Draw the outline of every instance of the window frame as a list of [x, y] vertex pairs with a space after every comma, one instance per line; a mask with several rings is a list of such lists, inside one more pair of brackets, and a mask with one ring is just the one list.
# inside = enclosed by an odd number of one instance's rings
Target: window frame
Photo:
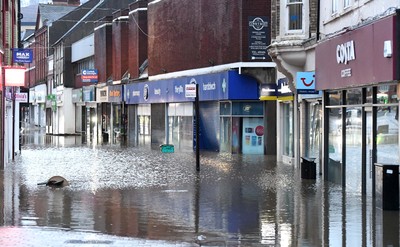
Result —
[[[304, 1], [302, 0], [286, 0], [286, 17], [288, 21], [287, 22], [287, 31], [290, 33], [302, 33], [304, 29], [304, 6]], [[291, 14], [290, 7], [292, 6], [299, 5], [301, 11], [300, 16], [301, 20], [299, 21], [300, 25], [300, 28], [296, 29], [292, 29], [290, 26], [290, 12]]]

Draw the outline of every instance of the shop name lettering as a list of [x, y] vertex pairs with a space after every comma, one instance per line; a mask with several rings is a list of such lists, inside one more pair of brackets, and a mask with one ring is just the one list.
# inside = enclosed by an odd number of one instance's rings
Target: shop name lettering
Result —
[[346, 64], [350, 61], [355, 60], [355, 54], [354, 41], [348, 41], [348, 42], [338, 45], [336, 49], [336, 53], [337, 63], [339, 64], [344, 63], [342, 64]]
[[203, 84], [203, 91], [207, 91], [216, 90], [216, 85], [214, 81], [213, 83], [209, 83]]
[[176, 94], [180, 94], [184, 92], [184, 90], [183, 86], [175, 86], [174, 90]]
[[111, 91], [110, 92], [110, 97], [120, 97], [121, 96], [121, 92], [117, 90], [113, 90]]

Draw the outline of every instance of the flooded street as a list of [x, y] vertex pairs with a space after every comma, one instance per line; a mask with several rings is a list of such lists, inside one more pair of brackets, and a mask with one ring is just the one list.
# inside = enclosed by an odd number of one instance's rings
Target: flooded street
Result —
[[[81, 137], [64, 137], [46, 136], [40, 132], [33, 132], [24, 136], [21, 154], [16, 156], [15, 162], [8, 164], [1, 177], [3, 189], [0, 241], [1, 246], [27, 246], [26, 243], [17, 244], [11, 240], [22, 236], [35, 236], [31, 246], [37, 246], [35, 241], [56, 245], [87, 246], [91, 244], [107, 246], [134, 246], [130, 240], [147, 240], [146, 244], [139, 246], [162, 246], [166, 245], [181, 246], [399, 246], [399, 211], [383, 211], [375, 206], [372, 199], [357, 193], [343, 191], [339, 185], [322, 182], [319, 175], [316, 180], [301, 180], [299, 168], [275, 162], [274, 157], [254, 155], [249, 156], [201, 152], [201, 172], [196, 172], [195, 154], [191, 152], [162, 153], [158, 149], [82, 144]], [[69, 186], [57, 189], [36, 185], [55, 175], [63, 176], [70, 182]]]

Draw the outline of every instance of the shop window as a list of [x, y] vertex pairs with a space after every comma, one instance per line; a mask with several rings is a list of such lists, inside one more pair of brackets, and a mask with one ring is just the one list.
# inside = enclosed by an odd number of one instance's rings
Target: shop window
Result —
[[231, 102], [221, 102], [220, 105], [220, 115], [223, 116], [229, 116], [233, 113], [231, 113], [232, 106]]
[[337, 92], [329, 92], [328, 95], [328, 100], [327, 104], [331, 106], [340, 105], [342, 104], [342, 93], [339, 91], [335, 91]]
[[347, 105], [351, 105], [362, 104], [362, 90], [360, 89], [350, 89], [352, 90], [347, 90], [346, 95], [346, 103]]
[[377, 124], [376, 128], [377, 134], [376, 140], [377, 144], [377, 162], [385, 164], [397, 164], [400, 162], [399, 155], [399, 139], [398, 135], [399, 127], [399, 114], [397, 92], [397, 85], [385, 85], [377, 87]]
[[293, 103], [291, 102], [283, 104], [283, 154], [286, 156], [293, 157], [293, 137], [294, 133], [293, 128]]
[[377, 88], [377, 103], [380, 104], [398, 103], [397, 90], [397, 85], [383, 85], [378, 87]]
[[316, 161], [319, 161], [321, 142], [321, 137], [322, 109], [321, 111], [322, 105], [317, 102], [307, 103], [308, 108], [307, 113], [308, 111], [308, 117], [307, 128], [306, 133], [308, 134], [307, 143], [307, 147], [305, 151], [306, 155], [307, 156], [316, 158]]
[[365, 103], [367, 103], [372, 104], [373, 102], [373, 96], [372, 98], [373, 94], [373, 90], [372, 87], [368, 87], [367, 89], [366, 87], [366, 99]]

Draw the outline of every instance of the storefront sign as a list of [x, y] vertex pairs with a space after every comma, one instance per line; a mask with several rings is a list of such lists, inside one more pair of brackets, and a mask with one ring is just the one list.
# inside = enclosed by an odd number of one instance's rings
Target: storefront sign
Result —
[[122, 98], [123, 93], [123, 89], [122, 85], [116, 85], [114, 86], [109, 86], [108, 88], [108, 92], [109, 96], [108, 98], [109, 102], [113, 102], [118, 103], [122, 102], [123, 96]]
[[109, 102], [108, 93], [108, 87], [104, 87], [100, 88], [96, 88], [96, 102]]
[[400, 79], [400, 67], [396, 65], [399, 61], [399, 50], [394, 48], [392, 52], [388, 53], [388, 43], [396, 43], [396, 37], [400, 37], [400, 29], [395, 26], [399, 18], [396, 14], [395, 15], [380, 19], [372, 23], [350, 31], [347, 31], [318, 44], [316, 48], [316, 69], [315, 80], [317, 82], [315, 90], [336, 89], [340, 89], [350, 87], [372, 85], [380, 82], [398, 80]]
[[249, 60], [265, 60], [269, 57], [267, 53], [267, 48], [269, 44], [269, 39], [268, 20], [266, 16], [252, 16], [248, 18], [249, 36], [248, 34], [249, 40]]
[[72, 103], [77, 103], [82, 102], [82, 89], [76, 89], [72, 90]]
[[[125, 100], [127, 104], [155, 103], [174, 102], [183, 102], [194, 101], [194, 98], [190, 97], [186, 97], [185, 88], [194, 81], [199, 85], [199, 100], [203, 101], [220, 100], [258, 100], [259, 94], [257, 81], [252, 77], [244, 75], [239, 75], [237, 71], [227, 71], [225, 72], [217, 73], [191, 77], [185, 77], [173, 79], [138, 83], [134, 83], [126, 85], [126, 96]], [[142, 95], [146, 92], [148, 96]], [[229, 86], [231, 83], [232, 87]]]
[[196, 96], [196, 84], [186, 84], [185, 87], [185, 97], [188, 98], [195, 98]]
[[260, 90], [260, 100], [267, 100], [265, 101], [272, 100], [293, 100], [293, 94], [288, 85], [288, 81], [287, 78], [282, 78], [278, 80], [278, 84], [262, 84]]
[[337, 63], [339, 64], [341, 63], [346, 64], [350, 61], [355, 60], [355, 55], [354, 42], [353, 40], [342, 44], [338, 45], [336, 51], [337, 49], [336, 53]]
[[85, 86], [83, 87], [82, 88], [82, 98], [83, 102], [91, 102], [95, 101], [95, 96], [94, 98], [95, 92], [95, 87], [93, 86]]
[[26, 93], [22, 93], [18, 92], [16, 93], [15, 94], [15, 100], [16, 102], [27, 103], [28, 101], [28, 94]]
[[13, 51], [13, 62], [16, 63], [32, 63], [33, 57], [33, 53], [32, 49], [22, 49], [14, 48]]
[[84, 69], [86, 70], [82, 70], [81, 75], [81, 79], [83, 83], [97, 83], [98, 81], [98, 70], [96, 69]]

